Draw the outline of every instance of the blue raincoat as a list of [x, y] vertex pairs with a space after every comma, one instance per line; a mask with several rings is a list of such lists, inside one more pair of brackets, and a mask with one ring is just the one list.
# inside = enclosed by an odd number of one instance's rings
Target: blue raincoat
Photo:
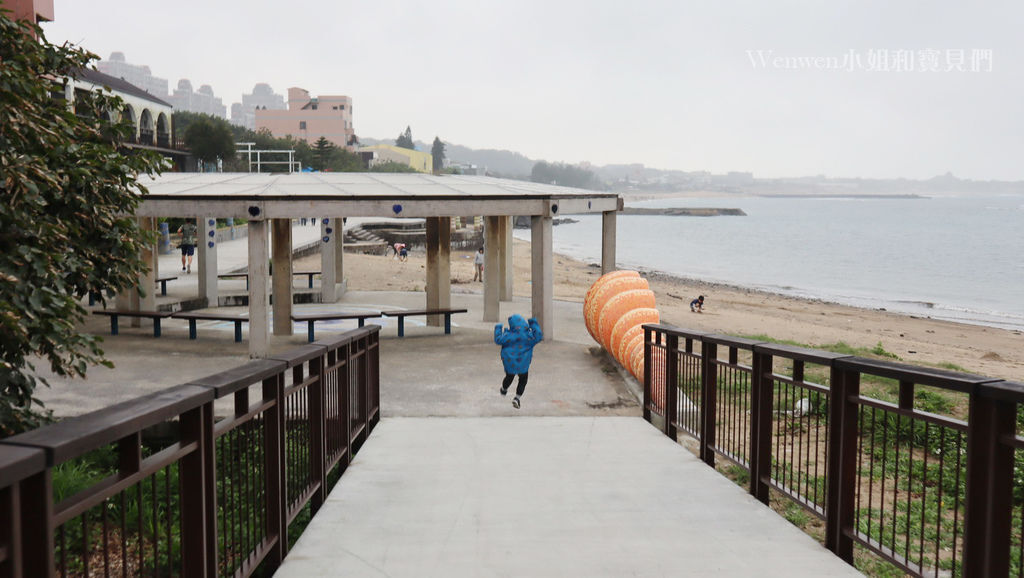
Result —
[[502, 324], [496, 324], [494, 332], [494, 342], [502, 347], [500, 354], [505, 372], [511, 374], [522, 374], [528, 372], [532, 359], [532, 352], [535, 345], [543, 340], [543, 333], [536, 319], [532, 318], [527, 322], [521, 315], [515, 314], [508, 318], [509, 328], [504, 329]]

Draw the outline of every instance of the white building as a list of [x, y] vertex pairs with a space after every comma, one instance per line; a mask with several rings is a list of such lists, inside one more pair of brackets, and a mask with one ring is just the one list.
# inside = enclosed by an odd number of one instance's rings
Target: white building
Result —
[[97, 69], [101, 72], [110, 76], [121, 79], [161, 99], [166, 99], [168, 94], [168, 79], [156, 77], [151, 74], [150, 68], [146, 65], [139, 65], [127, 63], [123, 52], [113, 52], [108, 60], [101, 60], [96, 63]]

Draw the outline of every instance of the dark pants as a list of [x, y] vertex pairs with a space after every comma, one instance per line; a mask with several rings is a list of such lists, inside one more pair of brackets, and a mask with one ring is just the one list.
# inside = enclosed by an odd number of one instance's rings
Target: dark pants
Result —
[[[519, 378], [516, 391], [516, 396], [518, 397], [522, 396], [525, 390], [528, 379], [528, 372], [518, 374]], [[516, 374], [506, 373], [502, 383], [502, 387], [507, 390], [512, 382]]]

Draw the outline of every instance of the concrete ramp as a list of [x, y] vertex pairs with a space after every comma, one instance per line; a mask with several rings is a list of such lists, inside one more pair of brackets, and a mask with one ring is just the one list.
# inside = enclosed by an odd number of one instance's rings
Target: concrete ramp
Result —
[[474, 418], [384, 418], [275, 575], [288, 578], [319, 576], [553, 576], [557, 577], [684, 576], [860, 576], [858, 572], [642, 420], [635, 417], [518, 417]]

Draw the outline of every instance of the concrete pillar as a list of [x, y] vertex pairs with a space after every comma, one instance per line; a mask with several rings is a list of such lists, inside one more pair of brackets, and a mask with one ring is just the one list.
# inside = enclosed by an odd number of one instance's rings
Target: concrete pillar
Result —
[[290, 317], [292, 312], [293, 300], [292, 234], [291, 219], [272, 219], [272, 253], [273, 265], [272, 286], [274, 298], [273, 303], [273, 335], [284, 336], [293, 335], [293, 325]]
[[484, 235], [485, 256], [484, 271], [484, 302], [483, 321], [497, 322], [500, 315], [500, 292], [499, 251], [499, 239], [500, 227], [498, 222], [501, 217], [485, 216]]
[[341, 234], [340, 227], [335, 223], [335, 219], [321, 219], [321, 302], [326, 303], [335, 303], [337, 299], [336, 284], [340, 271], [336, 265], [335, 252], [338, 245], [333, 241], [336, 234]]
[[543, 331], [545, 340], [552, 340], [554, 336], [553, 317], [553, 263], [552, 240], [552, 218], [543, 216], [531, 216], [531, 223], [532, 314], [539, 322]]
[[[136, 291], [137, 301], [136, 309], [152, 311], [156, 309], [156, 295], [158, 291], [156, 283], [156, 263], [158, 259], [157, 246], [154, 244], [144, 246], [141, 252], [142, 259], [146, 263], [148, 271], [140, 276], [138, 286], [142, 288], [142, 292]], [[140, 218], [140, 225], [143, 230], [151, 232], [155, 230], [155, 218], [149, 217]]]
[[344, 295], [346, 289], [344, 271], [344, 221], [343, 217], [332, 217], [331, 224], [335, 234], [332, 239], [335, 245], [335, 266], [336, 284], [341, 285], [335, 288], [338, 296]]
[[499, 276], [500, 280], [499, 299], [502, 301], [513, 301], [513, 282], [514, 278], [513, 255], [513, 225], [511, 216], [504, 216], [499, 218], [500, 228], [499, 232], [501, 242], [499, 246]]
[[[426, 224], [427, 258], [426, 263], [426, 305], [427, 309], [447, 308], [451, 307], [451, 261], [450, 257], [451, 247], [451, 217], [427, 217]], [[444, 315], [433, 315], [427, 317], [427, 324], [431, 326], [442, 326]]]
[[215, 307], [219, 306], [218, 293], [218, 281], [217, 276], [218, 272], [216, 242], [216, 219], [212, 217], [200, 218], [198, 246], [198, 276], [199, 297], [205, 299], [207, 307]]
[[601, 265], [602, 275], [610, 272], [616, 270], [616, 223], [617, 211], [603, 211], [602, 232], [602, 248]]
[[249, 308], [249, 358], [266, 358], [269, 352], [268, 270], [268, 240], [269, 234], [267, 222], [250, 220], [248, 224], [248, 258], [249, 288], [248, 292]]

